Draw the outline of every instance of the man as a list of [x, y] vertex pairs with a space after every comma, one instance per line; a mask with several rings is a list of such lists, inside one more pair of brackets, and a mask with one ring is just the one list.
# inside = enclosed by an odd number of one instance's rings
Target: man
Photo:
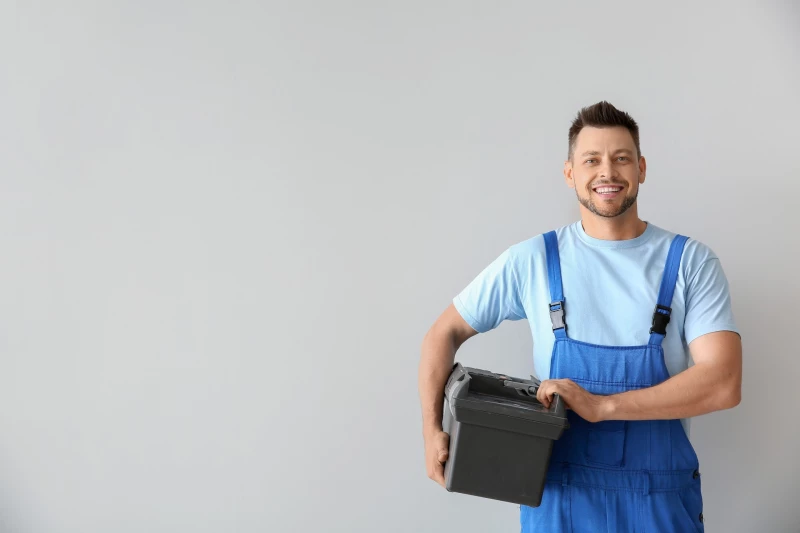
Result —
[[704, 531], [698, 460], [688, 438], [689, 418], [735, 406], [740, 402], [742, 366], [741, 342], [732, 313], [727, 281], [717, 256], [703, 243], [676, 235], [638, 218], [638, 187], [645, 182], [646, 159], [641, 155], [637, 122], [605, 101], [580, 110], [570, 129], [568, 157], [563, 172], [567, 185], [577, 192], [581, 220], [514, 245], [506, 249], [461, 292], [430, 328], [423, 341], [419, 375], [428, 476], [444, 486], [444, 467], [448, 454], [448, 435], [442, 431], [443, 389], [459, 346], [474, 335], [496, 328], [502, 321], [528, 319], [534, 340], [534, 368], [542, 383], [537, 397], [546, 407], [558, 393], [569, 407], [570, 427], [555, 444], [540, 507], [520, 506], [522, 532], [606, 531], [613, 533], [629, 531], [685, 532]]

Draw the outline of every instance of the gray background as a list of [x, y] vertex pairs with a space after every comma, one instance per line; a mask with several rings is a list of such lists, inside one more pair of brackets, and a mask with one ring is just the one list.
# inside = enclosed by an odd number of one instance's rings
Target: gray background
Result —
[[[745, 374], [741, 407], [694, 420], [693, 439], [703, 465], [708, 532], [800, 532], [798, 433], [798, 223], [800, 163], [797, 156], [800, 20], [797, 4], [724, 2], [674, 4], [487, 2], [92, 2], [0, 3], [0, 531], [5, 532], [474, 532], [518, 530], [516, 506], [446, 492], [425, 476], [416, 376], [421, 337], [458, 291], [507, 246], [578, 218], [577, 202], [561, 176], [569, 123], [579, 108], [605, 98], [639, 120], [649, 177], [640, 194], [641, 218], [705, 241], [717, 252], [729, 277], [737, 320], [744, 336]], [[465, 363], [524, 376], [532, 371], [530, 332], [522, 321], [470, 340], [458, 354]]]

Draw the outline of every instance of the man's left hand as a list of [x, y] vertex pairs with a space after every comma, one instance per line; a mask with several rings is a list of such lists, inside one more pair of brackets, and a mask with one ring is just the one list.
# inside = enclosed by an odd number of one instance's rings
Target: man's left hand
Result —
[[542, 381], [537, 392], [537, 398], [545, 407], [549, 408], [554, 394], [558, 394], [565, 402], [567, 408], [571, 409], [584, 419], [590, 422], [598, 422], [606, 419], [609, 405], [607, 396], [597, 395], [590, 393], [570, 379], [554, 379]]

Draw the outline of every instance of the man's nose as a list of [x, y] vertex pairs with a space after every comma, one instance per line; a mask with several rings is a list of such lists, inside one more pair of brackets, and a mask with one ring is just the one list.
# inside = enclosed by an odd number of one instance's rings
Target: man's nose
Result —
[[614, 168], [610, 161], [611, 160], [606, 159], [600, 166], [599, 171], [600, 177], [608, 178], [612, 177], [614, 172]]

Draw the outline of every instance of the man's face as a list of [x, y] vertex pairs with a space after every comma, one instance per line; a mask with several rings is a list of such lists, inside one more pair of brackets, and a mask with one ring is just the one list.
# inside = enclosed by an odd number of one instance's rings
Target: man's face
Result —
[[610, 127], [606, 128], [584, 127], [577, 136], [572, 161], [565, 161], [564, 173], [568, 186], [575, 189], [579, 202], [592, 213], [604, 217], [615, 217], [622, 214], [635, 204], [638, 194], [639, 184], [644, 183], [646, 166], [644, 157], [637, 158], [636, 148], [630, 132], [625, 127]]

